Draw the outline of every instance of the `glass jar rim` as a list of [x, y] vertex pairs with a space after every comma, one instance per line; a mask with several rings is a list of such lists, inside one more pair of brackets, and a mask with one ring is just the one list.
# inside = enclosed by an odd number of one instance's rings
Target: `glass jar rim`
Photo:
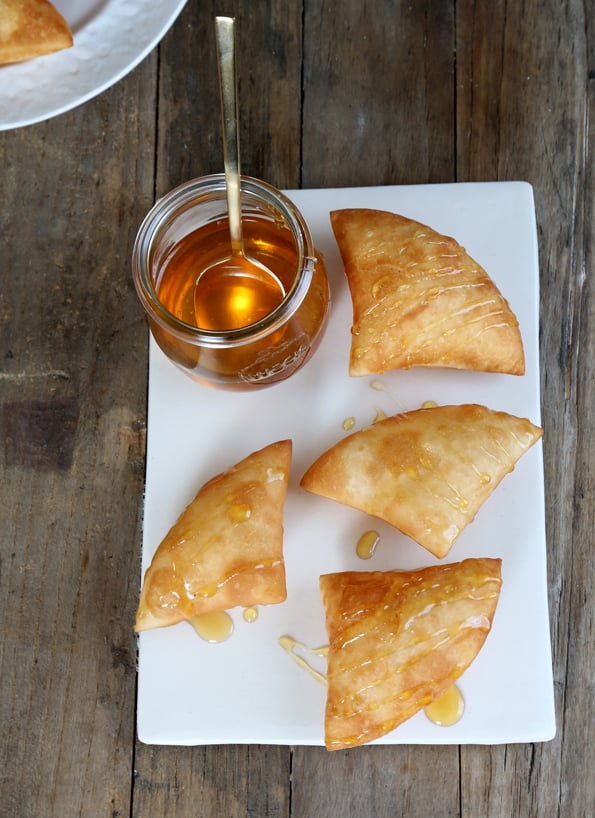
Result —
[[172, 223], [178, 213], [186, 210], [207, 193], [221, 194], [225, 198], [226, 186], [224, 174], [212, 174], [187, 181], [160, 197], [146, 215], [139, 228], [133, 245], [132, 258], [133, 279], [140, 301], [150, 318], [181, 340], [210, 347], [235, 346], [267, 336], [273, 332], [297, 311], [309, 289], [316, 262], [310, 231], [301, 213], [289, 198], [279, 190], [265, 182], [246, 175], [241, 176], [241, 193], [247, 193], [270, 207], [271, 211], [277, 210], [291, 230], [296, 243], [296, 265], [294, 279], [291, 286], [279, 304], [269, 313], [257, 321], [244, 327], [222, 331], [201, 329], [183, 321], [166, 309], [159, 299], [151, 273], [151, 255], [156, 239], [167, 225]]

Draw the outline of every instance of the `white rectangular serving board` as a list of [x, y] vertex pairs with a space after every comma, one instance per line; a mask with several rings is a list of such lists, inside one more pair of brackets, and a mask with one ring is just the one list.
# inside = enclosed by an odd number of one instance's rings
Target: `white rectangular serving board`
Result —
[[[285, 382], [253, 393], [224, 392], [202, 387], [179, 372], [150, 341], [147, 462], [142, 561], [143, 575], [159, 543], [204, 482], [270, 442], [291, 437], [294, 453], [284, 520], [288, 598], [284, 604], [259, 608], [258, 620], [247, 624], [240, 608], [231, 611], [235, 626], [231, 639], [215, 646], [202, 641], [187, 623], [143, 633], [139, 636], [137, 736], [145, 743], [179, 745], [238, 743], [322, 745], [326, 688], [296, 664], [277, 642], [285, 634], [315, 648], [327, 642], [318, 578], [323, 573], [345, 570], [380, 570], [437, 564], [434, 557], [398, 531], [362, 513], [304, 492], [298, 483], [309, 464], [344, 435], [343, 420], [355, 417], [355, 431], [372, 423], [379, 409], [388, 414], [419, 408], [428, 399], [440, 404], [476, 402], [540, 422], [539, 349], [539, 278], [533, 190], [524, 182], [506, 182], [287, 191], [310, 225], [317, 250], [326, 260], [333, 297], [328, 326], [320, 348], [306, 366]], [[350, 295], [328, 217], [331, 209], [366, 206], [401, 213], [456, 238], [489, 273], [518, 317], [525, 347], [525, 377], [422, 368], [390, 372], [375, 378], [350, 378], [347, 373], [352, 316]], [[437, 727], [421, 712], [375, 744], [438, 744], [532, 742], [552, 739], [555, 725], [548, 610], [542, 445], [540, 441], [521, 459], [480, 510], [474, 522], [465, 529], [444, 562], [454, 562], [473, 555], [503, 558], [503, 587], [492, 630], [479, 656], [458, 682], [467, 706], [463, 717], [454, 727]], [[381, 539], [371, 560], [359, 560], [354, 549], [360, 535], [373, 528]], [[382, 380], [385, 392], [370, 388], [373, 380]]]

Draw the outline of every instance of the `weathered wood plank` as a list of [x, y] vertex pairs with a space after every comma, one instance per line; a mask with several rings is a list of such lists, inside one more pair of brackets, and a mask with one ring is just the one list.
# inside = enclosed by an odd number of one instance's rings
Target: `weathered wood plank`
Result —
[[289, 789], [290, 773], [289, 752], [287, 748], [270, 746], [239, 746], [229, 745], [191, 748], [163, 747], [143, 747], [137, 755], [137, 772], [135, 777], [133, 816], [137, 818], [161, 815], [194, 818], [211, 818], [217, 816], [240, 818], [265, 816], [269, 818], [285, 818], [289, 815], [290, 793]]
[[308, 4], [305, 20], [302, 187], [323, 187], [420, 183], [454, 181], [454, 10], [452, 4], [431, 0], [414, 3], [360, 0], [338, 4]]
[[[131, 282], [129, 252], [137, 222], [152, 194], [153, 142], [146, 139], [146, 123], [152, 121], [155, 63], [154, 57], [118, 86], [83, 107], [41, 125], [0, 134], [2, 177], [2, 261], [0, 379], [0, 421], [2, 428], [0, 528], [2, 623], [1, 641], [0, 772], [3, 816], [113, 816], [129, 813], [134, 721], [135, 642], [131, 626], [138, 584], [138, 521], [143, 479], [146, 375], [146, 332]], [[129, 162], [132, 149], [138, 161]]]
[[341, 816], [345, 818], [390, 818], [397, 816], [411, 816], [445, 818], [458, 815], [459, 801], [458, 747], [370, 746], [347, 751], [329, 752], [321, 748], [296, 748], [293, 767], [292, 806], [291, 818], [309, 818], [313, 816]]
[[[557, 676], [564, 691], [561, 725], [562, 757], [559, 787], [561, 816], [595, 815], [595, 782], [585, 771], [595, 767], [595, 708], [593, 698], [593, 680], [595, 676], [595, 604], [593, 600], [595, 577], [593, 546], [595, 527], [595, 379], [592, 372], [595, 359], [595, 292], [592, 273], [595, 260], [595, 179], [594, 168], [595, 146], [595, 33], [588, 7], [583, 18], [583, 7], [574, 3], [568, 23], [568, 40], [574, 37], [574, 72], [567, 66], [565, 76], [574, 76], [576, 100], [570, 97], [571, 111], [576, 111], [578, 121], [574, 173], [574, 196], [572, 202], [572, 228], [568, 235], [572, 249], [570, 271], [572, 285], [569, 289], [572, 317], [568, 308], [567, 331], [561, 335], [566, 341], [565, 404], [575, 405], [574, 424], [568, 424], [556, 450], [563, 452], [576, 427], [576, 452], [568, 495], [561, 494], [567, 514], [561, 540], [557, 542], [567, 553], [564, 578], [564, 599], [568, 599], [567, 634], [560, 631], [559, 638], [567, 642], [566, 664], [557, 666]], [[554, 289], [559, 283], [559, 273], [554, 263], [549, 279]], [[563, 312], [552, 308], [545, 321], [552, 324]], [[553, 496], [556, 486], [559, 474], [553, 471]], [[556, 653], [561, 657], [564, 653], [558, 644]]]
[[280, 188], [299, 187], [301, 92], [302, 17], [300, 3], [288, 4], [278, 0], [259, 5], [217, 1], [210, 4], [190, 2], [160, 47], [160, 98], [158, 112], [158, 135], [157, 189], [159, 196], [183, 181], [206, 174], [223, 172], [223, 150], [221, 136], [221, 120], [214, 34], [214, 18], [217, 13], [236, 17], [239, 110], [242, 172], [262, 179]]

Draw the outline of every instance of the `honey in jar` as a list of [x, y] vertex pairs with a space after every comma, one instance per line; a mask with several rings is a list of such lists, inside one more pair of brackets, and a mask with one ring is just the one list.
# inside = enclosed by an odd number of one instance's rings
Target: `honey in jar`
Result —
[[281, 192], [258, 180], [242, 177], [242, 209], [245, 252], [268, 267], [282, 284], [283, 292], [273, 280], [255, 278], [239, 268], [228, 275], [200, 275], [211, 265], [229, 257], [231, 248], [226, 210], [225, 180], [222, 174], [194, 180], [171, 192], [154, 206], [140, 228], [133, 253], [133, 274], [140, 300], [148, 314], [151, 331], [164, 353], [189, 376], [203, 383], [224, 388], [252, 388], [269, 385], [289, 376], [306, 362], [319, 342], [329, 306], [329, 290], [324, 261], [315, 257], [310, 234], [301, 214]]

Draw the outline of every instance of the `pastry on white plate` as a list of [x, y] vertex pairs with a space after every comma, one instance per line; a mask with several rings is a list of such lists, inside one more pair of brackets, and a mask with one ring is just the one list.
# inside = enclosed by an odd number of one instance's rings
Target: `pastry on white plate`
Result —
[[441, 234], [428, 226], [392, 212], [358, 208], [332, 211], [329, 216], [344, 264], [353, 305], [353, 320], [349, 372], [353, 376], [382, 373], [389, 370], [419, 366], [477, 370], [522, 375], [525, 370], [523, 345], [517, 319], [506, 300], [488, 274], [455, 239]]

